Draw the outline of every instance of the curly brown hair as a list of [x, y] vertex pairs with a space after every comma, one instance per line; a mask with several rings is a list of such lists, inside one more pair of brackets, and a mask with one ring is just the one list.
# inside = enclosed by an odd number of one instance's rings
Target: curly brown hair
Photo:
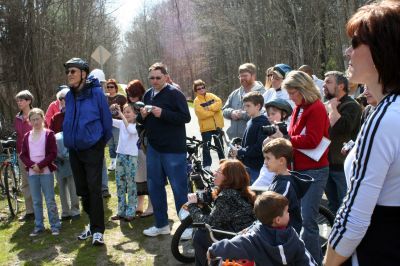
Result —
[[216, 198], [220, 192], [224, 189], [233, 189], [238, 190], [245, 199], [253, 205], [256, 198], [255, 192], [251, 191], [249, 187], [250, 183], [250, 177], [245, 168], [245, 167], [241, 161], [234, 159], [228, 159], [226, 160], [220, 160], [220, 170], [223, 176], [225, 177], [219, 187], [213, 191], [213, 197]]

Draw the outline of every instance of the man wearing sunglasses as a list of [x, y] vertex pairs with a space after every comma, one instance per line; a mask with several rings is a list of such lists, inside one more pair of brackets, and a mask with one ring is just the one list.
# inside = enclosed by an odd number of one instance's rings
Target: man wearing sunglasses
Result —
[[105, 145], [112, 135], [112, 118], [105, 95], [97, 78], [88, 77], [89, 71], [89, 66], [86, 61], [79, 58], [71, 58], [64, 65], [70, 90], [65, 97], [66, 105], [65, 116], [63, 125], [64, 135], [64, 144], [69, 150], [69, 157], [76, 187], [77, 196], [81, 196], [83, 209], [88, 214], [90, 223], [88, 227], [78, 236], [78, 240], [84, 240], [93, 236], [92, 245], [104, 245], [103, 235], [105, 229], [102, 190], [102, 171]]
[[162, 234], [170, 234], [170, 229], [168, 223], [168, 209], [165, 186], [168, 177], [174, 195], [175, 205], [177, 212], [187, 200], [187, 180], [186, 173], [187, 169], [186, 158], [186, 136], [185, 123], [189, 123], [191, 119], [186, 99], [181, 91], [167, 83], [167, 79], [168, 73], [166, 67], [161, 63], [155, 63], [149, 69], [149, 79], [152, 87], [144, 93], [143, 100], [147, 106], [141, 108], [137, 118], [138, 122], [144, 125], [148, 139], [147, 152], [147, 165], [148, 187], [150, 198], [154, 208], [155, 225], [143, 231], [145, 235], [153, 237]]

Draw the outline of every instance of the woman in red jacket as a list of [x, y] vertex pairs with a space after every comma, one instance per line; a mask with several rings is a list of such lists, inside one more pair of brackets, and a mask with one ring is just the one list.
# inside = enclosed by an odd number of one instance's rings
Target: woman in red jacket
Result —
[[318, 209], [326, 184], [328, 176], [328, 168], [329, 164], [327, 155], [328, 149], [323, 152], [321, 157], [312, 159], [298, 149], [304, 149], [311, 150], [317, 148], [323, 139], [323, 137], [328, 138], [329, 120], [324, 106], [321, 100], [321, 96], [319, 91], [315, 86], [313, 81], [306, 73], [299, 71], [291, 71], [285, 79], [282, 85], [287, 91], [291, 100], [294, 102], [296, 106], [292, 114], [289, 130], [290, 140], [293, 146], [294, 150], [293, 154], [294, 158], [293, 170], [313, 177], [314, 181], [303, 198], [301, 202], [303, 222], [303, 230], [301, 236], [308, 250], [312, 255], [319, 265], [323, 259], [319, 241], [319, 230], [317, 222]]

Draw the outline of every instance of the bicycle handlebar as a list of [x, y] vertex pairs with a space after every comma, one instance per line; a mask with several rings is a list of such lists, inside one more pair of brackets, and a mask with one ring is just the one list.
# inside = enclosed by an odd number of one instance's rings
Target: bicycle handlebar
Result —
[[191, 225], [195, 228], [205, 228], [208, 230], [211, 240], [215, 243], [219, 241], [219, 240], [214, 237], [213, 233], [219, 233], [231, 236], [235, 236], [238, 234], [236, 233], [212, 228], [209, 224], [205, 223], [194, 223]]

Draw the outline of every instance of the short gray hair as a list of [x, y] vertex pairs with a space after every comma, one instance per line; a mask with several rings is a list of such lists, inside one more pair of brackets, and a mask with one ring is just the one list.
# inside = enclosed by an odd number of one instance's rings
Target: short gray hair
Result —
[[348, 83], [349, 83], [347, 78], [343, 72], [337, 71], [329, 71], [324, 74], [325, 77], [330, 76], [334, 76], [336, 81], [336, 83], [337, 85], [342, 84], [344, 85], [344, 91], [347, 93], [349, 91], [348, 87]]
[[56, 98], [59, 99], [61, 97], [65, 97], [66, 95], [70, 90], [69, 88], [65, 88], [63, 89], [58, 92], [57, 91]]

